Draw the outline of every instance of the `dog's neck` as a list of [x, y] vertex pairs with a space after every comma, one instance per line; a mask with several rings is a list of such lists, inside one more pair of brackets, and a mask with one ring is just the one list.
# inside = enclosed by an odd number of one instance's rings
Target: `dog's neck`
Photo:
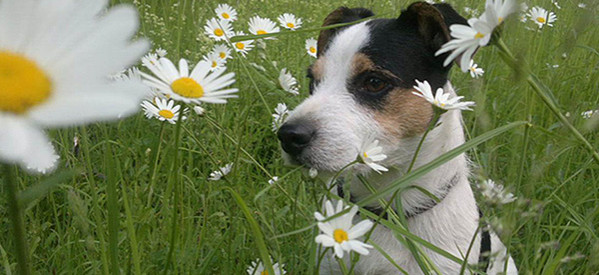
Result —
[[[454, 110], [445, 112], [441, 117], [439, 125], [430, 131], [423, 143], [413, 167], [412, 171], [430, 162], [441, 155], [464, 143], [464, 137], [460, 110]], [[459, 181], [467, 180], [469, 172], [465, 155], [461, 154], [411, 183], [411, 184], [425, 189], [442, 200]], [[406, 140], [400, 149], [388, 154], [388, 159], [385, 163], [389, 166], [389, 171], [383, 174], [371, 173], [367, 176], [367, 181], [376, 189], [387, 186], [406, 174], [422, 136], [420, 135]], [[409, 188], [401, 193], [402, 208], [408, 216], [414, 215], [433, 207], [436, 203], [434, 199], [415, 188]], [[354, 200], [356, 201], [372, 193], [356, 178], [351, 178], [351, 194]], [[455, 96], [455, 93], [449, 81], [443, 89]], [[372, 205], [376, 207], [381, 205]]]

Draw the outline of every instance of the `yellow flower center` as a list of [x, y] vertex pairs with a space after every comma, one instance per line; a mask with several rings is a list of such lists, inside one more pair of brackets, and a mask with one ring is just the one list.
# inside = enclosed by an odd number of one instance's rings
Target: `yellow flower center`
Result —
[[483, 38], [485, 35], [479, 32], [477, 32], [474, 37], [477, 39]]
[[224, 52], [220, 52], [219, 55], [220, 58], [223, 59], [226, 57], [226, 53]]
[[171, 85], [172, 90], [179, 95], [189, 98], [201, 98], [204, 94], [204, 90], [202, 86], [193, 79], [188, 77], [183, 77], [174, 81]]
[[311, 53], [315, 53], [316, 52], [316, 48], [314, 47], [310, 47], [309, 50]]
[[292, 23], [290, 22], [285, 25], [289, 28], [293, 28], [296, 26]]
[[212, 66], [211, 64], [212, 68], [216, 68], [218, 64], [217, 63], [216, 61], [212, 61]]
[[348, 240], [349, 239], [348, 234], [345, 230], [341, 229], [336, 229], [333, 233], [334, 240], [338, 243], [343, 243], [343, 242]]
[[242, 50], [245, 48], [245, 44], [241, 42], [237, 42], [235, 45], [237, 49]]
[[216, 29], [215, 29], [213, 33], [217, 36], [219, 37], [224, 35], [224, 31], [222, 29], [218, 28]]
[[167, 119], [172, 119], [174, 117], [174, 113], [172, 111], [168, 110], [164, 109], [166, 110], [161, 110], [157, 113], [161, 116]]
[[259, 35], [267, 34], [267, 32], [263, 30], [258, 30], [257, 33]]
[[38, 67], [35, 63], [23, 56], [7, 52], [0, 51], [0, 111], [10, 112], [19, 114], [23, 113], [32, 107], [45, 101], [49, 98], [52, 88], [52, 84], [49, 78], [42, 69]]
[[501, 23], [505, 20], [504, 19], [503, 17], [498, 17], [498, 22]]
[[269, 274], [267, 270], [265, 270], [261, 272], [260, 275], [268, 275]]
[[543, 17], [537, 17], [536, 19], [539, 23], [543, 23], [543, 25], [546, 21], [547, 20]]
[[368, 158], [369, 157], [367, 153], [365, 152], [363, 152], [363, 154], [364, 158]]
[[224, 19], [229, 19], [230, 17], [230, 15], [228, 13], [224, 12], [221, 14]]

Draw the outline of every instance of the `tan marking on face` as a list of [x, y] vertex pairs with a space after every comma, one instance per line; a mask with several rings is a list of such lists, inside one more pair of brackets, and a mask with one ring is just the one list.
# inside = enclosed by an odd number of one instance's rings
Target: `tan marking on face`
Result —
[[373, 61], [366, 55], [362, 53], [358, 53], [353, 56], [351, 64], [352, 68], [351, 69], [352, 77], [356, 76], [363, 72], [368, 71], [372, 71], [376, 69], [376, 66], [375, 66]]
[[374, 116], [375, 120], [379, 123], [388, 135], [397, 139], [401, 139], [415, 136], [422, 133], [426, 130], [433, 115], [433, 110], [431, 104], [424, 99], [413, 94], [411, 89], [396, 88], [390, 92], [388, 96], [382, 111], [377, 111]]
[[311, 71], [314, 78], [314, 79], [318, 81], [323, 79], [324, 74], [325, 64], [326, 60], [325, 57], [320, 57], [315, 61], [311, 67]]

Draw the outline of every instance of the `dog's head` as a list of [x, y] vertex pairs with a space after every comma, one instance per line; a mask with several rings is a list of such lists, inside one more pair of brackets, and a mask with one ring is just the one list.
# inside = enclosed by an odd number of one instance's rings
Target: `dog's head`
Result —
[[[412, 94], [415, 80], [427, 80], [434, 90], [447, 82], [448, 67], [443, 66], [445, 55], [435, 57], [435, 52], [450, 39], [448, 26], [455, 23], [466, 24], [466, 20], [457, 14], [448, 4], [431, 5], [421, 1], [411, 5], [396, 19], [374, 19], [343, 27], [323, 30], [318, 37], [318, 59], [307, 69], [310, 80], [310, 96], [294, 110], [278, 133], [287, 160], [323, 171], [335, 171], [356, 159], [362, 144], [369, 139], [379, 139], [387, 152], [407, 149], [401, 147], [405, 141], [418, 136], [425, 131], [433, 113], [431, 105], [423, 99]], [[361, 20], [374, 15], [367, 9], [341, 7], [329, 14], [324, 21], [324, 26]]]

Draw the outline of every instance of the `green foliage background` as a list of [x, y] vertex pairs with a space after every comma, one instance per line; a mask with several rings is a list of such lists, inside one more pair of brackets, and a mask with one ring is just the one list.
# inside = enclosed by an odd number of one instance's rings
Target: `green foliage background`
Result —
[[[271, 113], [278, 102], [285, 102], [291, 109], [308, 96], [305, 69], [313, 60], [304, 51], [304, 40], [318, 33], [299, 33], [280, 37], [275, 41], [268, 41], [264, 59], [254, 49], [246, 59], [236, 58], [228, 63], [229, 70], [236, 72], [240, 98], [223, 105], [204, 105], [208, 113], [202, 118], [190, 112], [182, 128], [180, 145], [176, 146], [176, 126], [148, 120], [141, 113], [118, 123], [93, 125], [89, 127], [51, 131], [62, 160], [61, 166], [79, 168], [75, 177], [60, 184], [54, 192], [30, 205], [25, 218], [34, 269], [43, 274], [113, 273], [117, 268], [122, 272], [196, 274], [243, 274], [250, 262], [258, 257], [258, 250], [246, 217], [226, 188], [234, 189], [244, 200], [263, 233], [267, 247], [274, 260], [284, 264], [289, 274], [308, 274], [313, 272], [314, 227], [294, 234], [285, 234], [314, 225], [313, 212], [319, 210], [318, 203], [324, 193], [322, 185], [311, 181], [299, 170], [283, 166], [275, 134], [271, 130]], [[494, 47], [480, 49], [474, 60], [485, 69], [485, 76], [476, 80], [454, 68], [451, 79], [459, 94], [477, 102], [476, 110], [464, 114], [467, 133], [471, 138], [514, 121], [529, 120], [533, 127], [521, 127], [499, 136], [469, 152], [475, 178], [490, 178], [503, 184], [520, 199], [515, 203], [502, 207], [482, 206], [486, 213], [502, 226], [501, 234], [523, 274], [589, 274], [599, 272], [599, 166], [545, 106], [522, 79], [502, 62]], [[588, 0], [586, 9], [578, 8], [579, 1], [561, 0], [559, 10], [549, 1], [527, 1], [528, 7], [539, 5], [556, 13], [558, 21], [538, 32], [532, 23], [520, 23], [516, 15], [506, 23], [502, 37], [514, 52], [529, 63], [532, 69], [551, 90], [563, 113], [569, 113], [569, 119], [598, 148], [597, 119], [584, 120], [579, 113], [599, 108], [599, 17]], [[221, 1], [134, 0], [141, 17], [140, 35], [152, 39], [155, 48], [168, 49], [170, 59], [186, 58], [195, 64], [215, 44], [202, 33], [205, 21], [214, 16], [213, 10]], [[272, 0], [268, 1], [226, 1], [240, 13], [234, 29], [247, 31], [247, 21], [254, 14], [273, 19], [286, 11], [304, 19], [304, 27], [318, 27], [327, 14], [341, 5], [370, 8], [380, 17], [395, 17], [412, 1], [325, 1]], [[15, 267], [5, 197], [1, 196], [0, 204], [0, 272], [10, 273]], [[298, 79], [302, 88], [298, 97], [278, 89], [277, 78], [281, 68], [288, 68]], [[230, 162], [234, 163], [234, 170], [221, 181], [207, 181], [208, 173]], [[116, 224], [109, 225], [108, 187], [111, 183], [116, 185]], [[467, 0], [450, 3], [467, 18], [464, 7], [483, 10], [484, 1]], [[20, 182], [24, 188], [38, 182], [38, 178], [20, 174]], [[172, 235], [175, 241], [172, 266], [166, 267]], [[73, 150], [73, 139], [76, 135], [81, 141], [80, 150]], [[280, 176], [278, 184], [271, 186], [266, 182], [273, 176]], [[173, 208], [176, 212], [176, 231], [172, 225]], [[182, 153], [179, 161], [174, 158], [177, 149]], [[173, 191], [179, 195], [178, 203], [174, 202]], [[262, 72], [250, 63], [265, 67]], [[111, 237], [117, 246], [109, 245]]]

